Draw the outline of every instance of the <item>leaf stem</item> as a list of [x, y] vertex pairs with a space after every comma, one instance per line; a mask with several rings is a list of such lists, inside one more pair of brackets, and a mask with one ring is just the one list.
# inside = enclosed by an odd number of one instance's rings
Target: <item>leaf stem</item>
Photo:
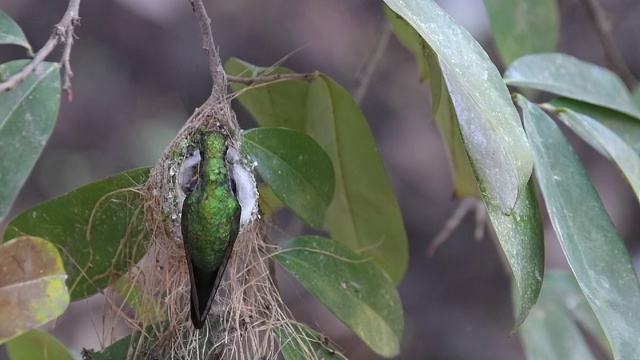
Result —
[[318, 71], [313, 73], [292, 73], [280, 74], [266, 75], [254, 77], [246, 77], [226, 75], [229, 82], [239, 83], [246, 85], [253, 85], [269, 83], [288, 80], [296, 79], [303, 80], [307, 81], [315, 78], [319, 75]]

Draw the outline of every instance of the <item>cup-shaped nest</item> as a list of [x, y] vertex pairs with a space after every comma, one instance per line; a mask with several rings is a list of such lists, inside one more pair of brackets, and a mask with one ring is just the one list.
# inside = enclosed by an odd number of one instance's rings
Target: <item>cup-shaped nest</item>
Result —
[[129, 353], [131, 358], [160, 359], [276, 359], [277, 347], [272, 328], [287, 326], [291, 321], [290, 314], [283, 304], [273, 280], [271, 249], [267, 243], [265, 227], [261, 219], [256, 218], [241, 230], [204, 329], [195, 330], [189, 319], [190, 309], [190, 282], [180, 225], [182, 205], [185, 197], [180, 179], [183, 163], [193, 152], [194, 136], [203, 129], [214, 129], [228, 132], [229, 146], [241, 150], [241, 135], [237, 129], [228, 129], [227, 124], [235, 124], [235, 115], [227, 102], [210, 99], [192, 115], [165, 151], [159, 161], [153, 168], [147, 182], [140, 187], [144, 199], [145, 224], [150, 236], [149, 249], [146, 255], [127, 275], [128, 279], [140, 289], [136, 309], [153, 309], [147, 313], [139, 313], [128, 322], [140, 335], [134, 335]]

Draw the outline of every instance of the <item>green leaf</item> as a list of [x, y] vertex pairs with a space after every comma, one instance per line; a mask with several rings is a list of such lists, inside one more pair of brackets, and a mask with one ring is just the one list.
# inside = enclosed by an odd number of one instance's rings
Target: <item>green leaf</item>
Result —
[[564, 305], [574, 320], [598, 342], [602, 349], [610, 353], [610, 348], [606, 337], [595, 315], [572, 273], [561, 271], [551, 271], [545, 275], [545, 283], [555, 295], [558, 301], [564, 304]]
[[281, 352], [285, 360], [332, 359], [341, 360], [347, 360], [326, 337], [319, 333], [302, 324], [295, 323], [291, 323], [282, 326], [273, 328], [272, 331], [280, 346]]
[[527, 317], [537, 300], [541, 289], [544, 272], [544, 239], [542, 222], [538, 207], [533, 180], [530, 180], [511, 215], [504, 214], [492, 198], [486, 196], [480, 184], [480, 191], [487, 208], [490, 219], [504, 254], [511, 269], [516, 288], [516, 297], [514, 301], [514, 308], [516, 315], [514, 332]]
[[61, 342], [51, 335], [41, 330], [33, 329], [10, 341], [6, 345], [7, 354], [11, 360], [21, 360], [25, 359], [34, 360], [74, 360], [73, 357]]
[[54, 245], [40, 238], [23, 236], [11, 240], [0, 245], [0, 263], [1, 267], [0, 286], [0, 328], [0, 343], [31, 329], [46, 323], [56, 318], [62, 314], [69, 304], [69, 293], [65, 285], [66, 274], [58, 251]]
[[432, 99], [432, 115], [435, 119], [437, 125], [444, 140], [447, 145], [449, 157], [452, 168], [454, 184], [454, 192], [457, 197], [464, 197], [469, 196], [480, 197], [477, 183], [466, 152], [460, 129], [452, 100], [441, 72], [437, 56], [432, 50], [428, 50], [426, 58], [431, 75], [430, 80]]
[[[6, 215], [24, 182], [31, 171], [50, 135], [57, 117], [60, 101], [60, 87], [59, 64], [44, 62], [23, 82], [18, 85], [11, 91], [0, 94], [0, 162], [0, 219], [0, 223]], [[0, 77], [5, 78], [19, 71], [27, 64], [28, 60], [19, 60], [0, 65]]]
[[304, 287], [329, 309], [332, 313], [352, 330], [375, 352], [388, 358], [398, 354], [404, 325], [401, 301], [393, 283], [386, 273], [374, 263], [355, 253], [337, 241], [315, 236], [306, 236], [295, 239], [280, 246], [279, 251], [273, 256], [281, 265], [302, 283]]
[[605, 68], [585, 62], [568, 55], [557, 53], [527, 55], [515, 61], [505, 72], [504, 81], [509, 85], [536, 89], [605, 107], [636, 117], [640, 117], [640, 112], [633, 102], [629, 93], [624, 84], [616, 74]]
[[244, 134], [243, 150], [257, 163], [256, 167], [259, 174], [283, 203], [289, 207], [301, 218], [312, 226], [318, 228], [323, 225], [325, 212], [330, 203], [333, 196], [335, 184], [335, 178], [331, 161], [323, 149], [310, 137], [303, 133], [291, 129], [270, 127], [248, 130]]
[[605, 126], [588, 116], [567, 109], [559, 112], [558, 117], [584, 140], [606, 157], [610, 159], [617, 165], [635, 193], [637, 198], [640, 200], [640, 158], [628, 144]]
[[263, 183], [258, 183], [259, 203], [259, 207], [264, 216], [269, 216], [277, 211], [284, 206], [280, 200], [273, 191], [270, 187]]
[[[111, 344], [102, 350], [98, 352], [92, 352], [90, 356], [86, 356], [86, 360], [119, 360], [128, 359], [130, 344], [131, 344], [133, 335], [129, 335], [123, 338], [122, 338]], [[137, 340], [139, 334], [137, 331], [135, 337]]]
[[557, 111], [561, 111], [564, 109], [570, 109], [588, 116], [598, 121], [615, 133], [629, 145], [633, 148], [636, 153], [640, 154], [640, 123], [638, 119], [622, 113], [595, 105], [579, 101], [566, 98], [557, 98], [544, 106], [551, 105]]
[[402, 43], [409, 49], [416, 59], [419, 67], [420, 79], [423, 80], [429, 78], [429, 68], [425, 54], [426, 50], [424, 41], [414, 28], [405, 20], [394, 12], [386, 5], [384, 5], [384, 12], [388, 22], [389, 22], [395, 34]]
[[142, 198], [135, 188], [147, 179], [150, 168], [141, 168], [120, 173], [77, 189], [65, 195], [43, 202], [21, 213], [9, 223], [4, 236], [5, 240], [22, 235], [30, 235], [39, 236], [57, 245], [61, 250], [66, 271], [69, 276], [67, 281], [73, 301], [93, 294], [108, 285], [110, 281], [122, 275], [143, 256], [146, 250], [146, 235], [143, 222], [144, 215]]
[[522, 325], [519, 331], [528, 360], [588, 360], [595, 359], [589, 347], [568, 306], [575, 308], [581, 305], [586, 305], [589, 310], [586, 300], [578, 287], [578, 292], [573, 292], [574, 288], [564, 289], [568, 285], [563, 277], [568, 274], [556, 273], [546, 274], [539, 300], [528, 319]]
[[508, 66], [516, 59], [527, 54], [554, 51], [558, 45], [560, 29], [560, 19], [558, 6], [556, 0], [484, 0], [496, 47], [503, 63]]
[[[291, 79], [282, 81], [266, 84], [255, 85], [251, 87], [237, 83], [231, 83], [232, 89], [239, 94], [238, 99], [242, 106], [246, 108], [260, 126], [268, 126], [285, 127], [304, 132], [305, 107], [305, 103], [310, 83], [297, 79]], [[272, 68], [258, 67], [235, 58], [230, 58], [225, 65], [225, 71], [230, 75], [246, 77], [255, 77], [263, 75], [286, 74], [294, 72], [284, 67]]]
[[560, 130], [550, 117], [542, 110], [522, 97], [518, 97], [518, 104], [522, 108], [524, 124], [532, 146], [536, 167], [536, 179], [544, 198], [550, 218], [564, 252], [580, 286], [596, 315], [610, 343], [615, 359], [632, 359], [640, 353], [640, 342], [636, 341], [640, 330], [640, 284], [628, 253], [577, 156]]
[[482, 187], [506, 215], [511, 212], [530, 178], [533, 162], [525, 134], [520, 123], [520, 119], [497, 69], [483, 49], [468, 32], [453, 20], [432, 0], [385, 0], [389, 7], [409, 22], [420, 34], [438, 56], [440, 67], [452, 100], [465, 146], [478, 182], [483, 184]]
[[[542, 228], [532, 184], [520, 191], [520, 186], [525, 186], [530, 176], [532, 162], [517, 113], [496, 70], [484, 52], [470, 35], [456, 24], [434, 4], [428, 0], [421, 5], [409, 0], [403, 4], [396, 4], [404, 13], [405, 18], [413, 19], [414, 26], [421, 20], [426, 24], [418, 24], [418, 30], [434, 50], [427, 53], [431, 83], [434, 116], [449, 147], [453, 162], [456, 194], [473, 196], [478, 194], [478, 186], [486, 204], [494, 227], [513, 273], [518, 292], [516, 327], [524, 320], [535, 303], [541, 286], [544, 267]], [[470, 78], [486, 77], [492, 81], [477, 86], [486, 93], [480, 93], [468, 86], [469, 81], [463, 74]], [[492, 112], [503, 114], [502, 120], [492, 116]], [[452, 42], [450, 47], [443, 42], [445, 38]], [[493, 99], [487, 102], [488, 94], [493, 94]], [[505, 210], [515, 205], [507, 215]], [[514, 174], [511, 179], [503, 174]], [[484, 71], [483, 75], [474, 71]], [[466, 68], [461, 59], [466, 61]], [[518, 192], [520, 197], [516, 204]]]
[[32, 54], [32, 49], [26, 37], [21, 29], [17, 23], [6, 14], [0, 10], [0, 44], [11, 44], [21, 46], [27, 49], [29, 54]]
[[312, 81], [307, 102], [307, 131], [325, 150], [332, 160], [336, 177], [336, 185], [334, 197], [326, 215], [326, 223], [333, 237], [342, 242], [364, 257], [370, 257], [397, 283], [401, 280], [406, 270], [408, 261], [408, 243], [399, 206], [378, 151], [373, 135], [359, 106], [345, 89], [325, 75]]
[[636, 106], [636, 107], [640, 108], [640, 86], [638, 86], [631, 92], [632, 100]]
[[115, 292], [122, 297], [123, 301], [133, 309], [137, 316], [137, 320], [145, 324], [156, 322], [164, 321], [164, 315], [159, 299], [146, 294], [141, 287], [140, 284], [125, 275], [125, 276], [120, 277], [112, 287]]
[[180, 338], [173, 337], [172, 341], [180, 340], [184, 344], [190, 343], [194, 345], [188, 349], [181, 351], [178, 358], [183, 359], [196, 359], [207, 358], [217, 359], [214, 353], [208, 352], [209, 357], [202, 357], [203, 355], [199, 350], [207, 348], [208, 350], [213, 345], [211, 335], [216, 333], [212, 331], [211, 325], [215, 322], [219, 322], [218, 318], [207, 325], [207, 329], [209, 336], [196, 336], [194, 340], [194, 334], [188, 331], [178, 330], [174, 328], [170, 329], [167, 321], [157, 322], [148, 326], [142, 331], [136, 330], [131, 334], [120, 339], [98, 351], [88, 350], [82, 359], [89, 360], [122, 360], [126, 359], [147, 360], [171, 359], [176, 358], [176, 350], [167, 348], [166, 343], [166, 337], [157, 337], [161, 334], [173, 334]]

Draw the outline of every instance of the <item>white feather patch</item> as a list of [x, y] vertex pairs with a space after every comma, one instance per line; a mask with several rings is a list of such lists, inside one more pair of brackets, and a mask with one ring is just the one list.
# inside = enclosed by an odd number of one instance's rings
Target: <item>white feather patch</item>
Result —
[[197, 168], [201, 161], [201, 156], [199, 150], [195, 150], [194, 153], [183, 161], [180, 167], [177, 180], [179, 185], [182, 190], [188, 187], [188, 185], [192, 183], [194, 178], [198, 176], [198, 170]]
[[236, 196], [241, 207], [240, 227], [243, 228], [256, 218], [258, 207], [258, 193], [255, 179], [252, 173], [247, 170], [241, 163], [234, 163], [232, 169], [232, 175], [236, 185]]

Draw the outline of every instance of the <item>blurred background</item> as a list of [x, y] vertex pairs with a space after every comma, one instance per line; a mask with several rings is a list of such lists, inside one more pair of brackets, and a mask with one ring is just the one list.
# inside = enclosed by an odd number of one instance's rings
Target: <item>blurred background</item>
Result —
[[[13, 215], [37, 203], [112, 174], [136, 167], [153, 165], [191, 112], [210, 95], [209, 73], [192, 7], [184, 0], [106, 0], [81, 2], [81, 26], [76, 29], [77, 40], [72, 53], [73, 83], [73, 102], [63, 100], [56, 128], [13, 209]], [[509, 336], [513, 322], [508, 275], [501, 264], [497, 248], [487, 236], [482, 242], [473, 241], [474, 219], [470, 215], [431, 258], [425, 250], [461, 201], [454, 199], [447, 156], [435, 124], [430, 120], [429, 87], [418, 81], [417, 67], [411, 54], [393, 37], [372, 77], [362, 108], [370, 123], [401, 206], [410, 242], [411, 257], [409, 270], [399, 288], [404, 307], [406, 328], [400, 359], [525, 359], [518, 336]], [[339, 1], [269, 0], [259, 1], [208, 1], [214, 37], [223, 61], [233, 56], [257, 65], [269, 66], [292, 53], [283, 64], [299, 72], [322, 71], [353, 91], [357, 74], [380, 38], [384, 20], [381, 1], [367, 0]], [[580, 153], [618, 229], [634, 254], [640, 248], [637, 202], [616, 168], [574, 137], [569, 136]], [[323, 332], [344, 350], [350, 359], [374, 359], [379, 358], [289, 278], [282, 277], [284, 298], [298, 318]], [[561, 0], [562, 31], [560, 50], [596, 64], [606, 65], [604, 53], [581, 0]], [[36, 50], [41, 47], [66, 9], [66, 0], [0, 0], [0, 8], [17, 21]], [[615, 42], [634, 74], [640, 77], [640, 47], [636, 46], [640, 33], [640, 4], [633, 0], [609, 0], [601, 2], [613, 17]], [[53, 332], [72, 349], [100, 348], [96, 328], [102, 312], [102, 300], [81, 300], [69, 315], [57, 322]], [[441, 0], [439, 5], [474, 35], [501, 68], [491, 38], [482, 0]], [[547, 226], [547, 268], [567, 268], [551, 229]], [[25, 56], [21, 49], [2, 47], [0, 63]], [[255, 127], [255, 123], [241, 107], [233, 104], [243, 128]], [[51, 61], [59, 61], [61, 48], [52, 54]]]

